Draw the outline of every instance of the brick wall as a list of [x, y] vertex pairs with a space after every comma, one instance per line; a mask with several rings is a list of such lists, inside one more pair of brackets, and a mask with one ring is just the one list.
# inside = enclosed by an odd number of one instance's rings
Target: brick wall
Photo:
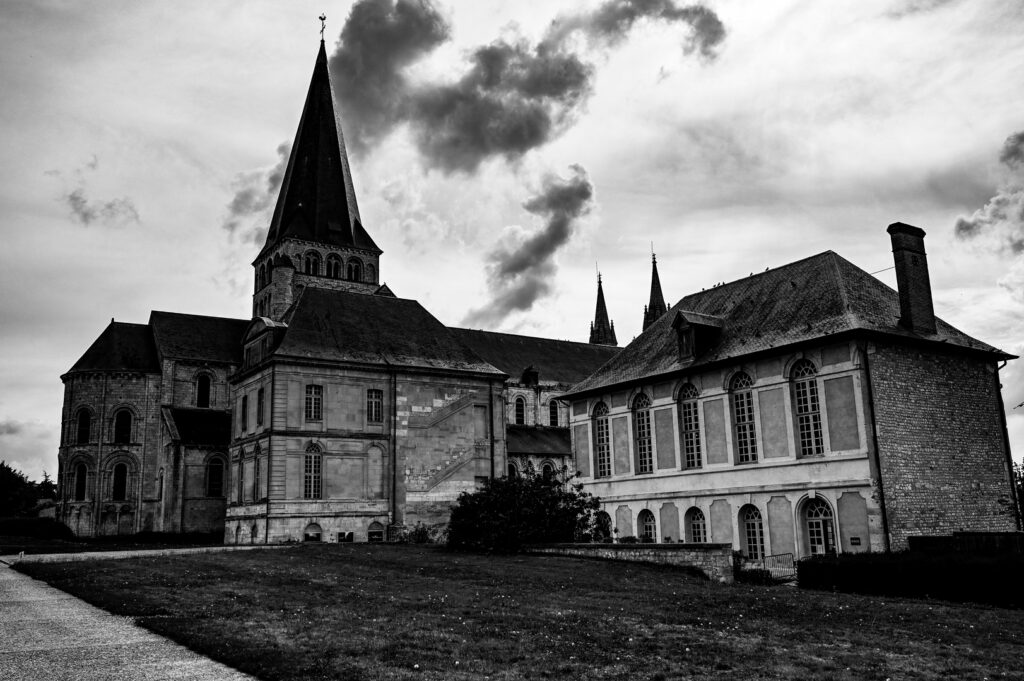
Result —
[[676, 544], [672, 545], [638, 544], [555, 544], [530, 547], [528, 552], [538, 554], [593, 558], [634, 562], [665, 564], [698, 568], [710, 579], [722, 583], [733, 583], [732, 546], [728, 544], [706, 544], [696, 545]]
[[892, 550], [906, 549], [908, 535], [945, 534], [960, 530], [1005, 531], [1018, 529], [1012, 503], [994, 362], [894, 345], [877, 345], [869, 349], [868, 357], [874, 399], [881, 474]]

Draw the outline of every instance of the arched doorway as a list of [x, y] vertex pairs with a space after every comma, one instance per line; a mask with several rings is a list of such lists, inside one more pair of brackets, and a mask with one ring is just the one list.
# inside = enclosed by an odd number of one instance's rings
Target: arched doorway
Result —
[[802, 527], [805, 550], [808, 555], [822, 555], [836, 553], [836, 541], [834, 517], [832, 510], [828, 503], [820, 497], [806, 500], [801, 511]]

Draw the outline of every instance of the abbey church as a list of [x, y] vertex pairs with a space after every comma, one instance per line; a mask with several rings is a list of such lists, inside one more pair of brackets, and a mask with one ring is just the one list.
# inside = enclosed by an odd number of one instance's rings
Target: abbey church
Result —
[[597, 307], [587, 344], [447, 327], [414, 300], [399, 297], [382, 282], [382, 255], [360, 215], [322, 42], [265, 244], [255, 259], [251, 315], [238, 319], [154, 311], [146, 324], [112, 322], [61, 379], [65, 385], [58, 476], [58, 517], [79, 536], [164, 532], [223, 532], [226, 543], [385, 541], [415, 523], [444, 523], [457, 496], [498, 475], [578, 473], [587, 490], [600, 497], [615, 533], [653, 541], [730, 543], [749, 557], [903, 548], [913, 534], [1020, 529], [997, 368], [1012, 356], [968, 336], [934, 316], [922, 229], [897, 223], [889, 227], [899, 284], [896, 292], [831, 251], [683, 298], [667, 307], [652, 258], [651, 298], [643, 313], [643, 333], [620, 351], [598, 278]]

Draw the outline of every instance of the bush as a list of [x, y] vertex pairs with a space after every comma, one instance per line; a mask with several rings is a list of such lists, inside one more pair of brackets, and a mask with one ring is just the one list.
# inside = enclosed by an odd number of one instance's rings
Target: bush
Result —
[[641, 542], [636, 536], [628, 535], [619, 538], [617, 543], [624, 544], [636, 544]]
[[737, 583], [765, 585], [770, 585], [775, 583], [770, 571], [762, 568], [757, 568], [753, 569], [742, 569], [734, 571], [734, 578]]
[[582, 491], [582, 486], [564, 483], [555, 476], [536, 475], [530, 468], [524, 475], [487, 480], [481, 490], [461, 494], [449, 520], [447, 544], [449, 548], [510, 553], [519, 551], [524, 545], [594, 540], [608, 530], [599, 526], [597, 515], [599, 500]]
[[73, 541], [75, 538], [71, 530], [66, 525], [51, 518], [20, 517], [22, 518], [0, 518], [0, 536], [17, 537], [29, 537], [41, 539], [52, 539]]
[[950, 554], [908, 552], [887, 554], [863, 553], [808, 558], [797, 562], [798, 585], [803, 588], [900, 597], [928, 597], [954, 601], [969, 601], [1009, 607], [1024, 607], [1024, 593], [1019, 588], [1019, 576], [1024, 568], [1024, 556], [1007, 555], [991, 556], [958, 553]]
[[396, 540], [400, 543], [427, 544], [438, 543], [445, 534], [445, 529], [443, 525], [429, 526], [421, 522], [417, 522], [412, 528], [405, 528]]

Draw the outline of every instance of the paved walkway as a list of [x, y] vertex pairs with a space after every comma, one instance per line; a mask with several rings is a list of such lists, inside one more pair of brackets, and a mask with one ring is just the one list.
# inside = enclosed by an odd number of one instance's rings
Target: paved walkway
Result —
[[13, 570], [6, 564], [0, 563], [0, 678], [5, 681], [68, 680], [81, 681], [106, 680], [128, 681], [197, 680], [239, 681], [255, 679], [135, 625], [130, 618], [112, 615], [68, 594]]

